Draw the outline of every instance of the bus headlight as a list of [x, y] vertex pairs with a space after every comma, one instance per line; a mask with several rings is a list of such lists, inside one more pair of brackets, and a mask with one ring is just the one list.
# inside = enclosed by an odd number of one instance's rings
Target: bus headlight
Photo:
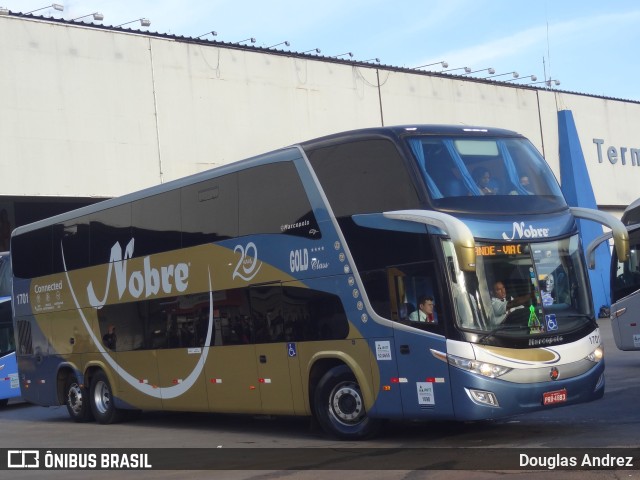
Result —
[[604, 350], [602, 346], [598, 346], [597, 348], [586, 357], [589, 361], [596, 363], [600, 362], [603, 358], [604, 354]]
[[491, 378], [497, 378], [512, 370], [511, 368], [506, 367], [485, 362], [481, 362], [451, 355], [447, 355], [449, 364], [458, 368], [469, 371], [469, 372], [485, 376]]

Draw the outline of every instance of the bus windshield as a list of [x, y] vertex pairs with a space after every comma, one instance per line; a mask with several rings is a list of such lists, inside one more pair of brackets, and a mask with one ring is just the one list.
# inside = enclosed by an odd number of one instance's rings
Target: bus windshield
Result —
[[535, 336], [565, 335], [579, 330], [593, 322], [593, 310], [588, 294], [584, 265], [580, 255], [578, 235], [569, 238], [543, 243], [476, 243], [477, 266], [475, 272], [460, 272], [452, 263], [454, 256], [450, 241], [445, 241], [445, 250], [450, 263], [454, 299], [458, 326], [463, 330], [480, 333], [475, 340], [493, 344], [498, 337], [525, 339]]
[[[423, 136], [408, 137], [407, 142], [425, 181], [433, 206], [443, 210], [451, 209], [462, 211], [495, 211], [495, 206], [498, 202], [503, 213], [547, 212], [567, 207], [558, 184], [550, 169], [542, 157], [527, 139], [518, 137], [508, 138], [491, 137], [473, 138]], [[468, 196], [476, 196], [478, 201], [468, 202]], [[504, 196], [510, 196], [509, 201], [505, 201]]]

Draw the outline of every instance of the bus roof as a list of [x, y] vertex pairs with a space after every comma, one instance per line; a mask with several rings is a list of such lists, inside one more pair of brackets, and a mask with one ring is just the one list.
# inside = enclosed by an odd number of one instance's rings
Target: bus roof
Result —
[[41, 228], [73, 219], [78, 217], [95, 213], [124, 204], [190, 185], [194, 184], [259, 165], [282, 161], [291, 161], [302, 156], [299, 147], [292, 146], [234, 162], [198, 173], [117, 197], [102, 201], [77, 209], [15, 228], [12, 232], [12, 237]]
[[108, 209], [130, 202], [162, 193], [263, 164], [281, 161], [291, 161], [302, 156], [300, 149], [316, 148], [331, 143], [368, 138], [382, 137], [396, 140], [406, 134], [487, 136], [492, 135], [504, 137], [522, 137], [522, 135], [510, 130], [478, 126], [456, 125], [426, 125], [417, 124], [357, 129], [333, 134], [309, 140], [256, 156], [234, 162], [175, 180], [103, 201], [45, 219], [21, 226], [13, 230], [12, 237], [44, 227]]
[[512, 137], [523, 138], [521, 134], [510, 130], [480, 126], [458, 125], [424, 125], [418, 124], [412, 125], [411, 124], [385, 127], [375, 127], [363, 129], [357, 129], [333, 134], [302, 142], [299, 144], [305, 149], [321, 147], [324, 143], [331, 143], [339, 141], [354, 140], [361, 138], [383, 137], [396, 139], [402, 136], [415, 134], [422, 135], [446, 135], [489, 136]]

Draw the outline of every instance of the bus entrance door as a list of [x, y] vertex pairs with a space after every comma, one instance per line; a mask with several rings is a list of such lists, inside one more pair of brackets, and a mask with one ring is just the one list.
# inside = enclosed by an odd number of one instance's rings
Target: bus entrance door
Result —
[[[258, 378], [263, 414], [292, 414], [294, 410], [294, 396], [292, 392], [293, 383], [290, 368], [290, 364], [294, 363], [297, 368], [297, 357], [290, 357], [287, 348], [287, 344], [279, 343], [275, 344], [256, 345], [256, 352], [258, 363]], [[296, 378], [300, 378], [299, 371]]]
[[206, 366], [206, 381], [210, 412], [261, 413], [261, 408], [256, 361], [256, 347], [253, 343], [250, 310], [246, 288], [238, 288], [214, 292], [213, 320], [214, 324]]
[[408, 419], [417, 418], [440, 418], [445, 419], [454, 418], [453, 405], [449, 381], [448, 364], [433, 356], [433, 351], [446, 353], [446, 338], [419, 331], [411, 332], [405, 330], [395, 329], [395, 344], [404, 417]]
[[253, 325], [256, 344], [256, 357], [262, 412], [266, 414], [290, 414], [294, 412], [294, 398], [300, 398], [292, 392], [301, 390], [299, 369], [295, 343], [287, 343], [284, 339], [289, 337], [289, 333], [285, 331], [285, 326], [282, 284], [278, 283], [258, 286], [250, 288], [250, 297]]

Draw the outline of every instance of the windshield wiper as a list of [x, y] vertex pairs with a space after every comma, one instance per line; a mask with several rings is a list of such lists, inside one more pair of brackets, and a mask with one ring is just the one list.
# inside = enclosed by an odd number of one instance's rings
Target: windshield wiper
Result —
[[528, 325], [509, 325], [501, 324], [492, 330], [482, 335], [476, 342], [481, 343], [488, 338], [493, 337], [498, 333], [503, 331], [514, 330], [518, 330], [525, 329], [529, 328]]

